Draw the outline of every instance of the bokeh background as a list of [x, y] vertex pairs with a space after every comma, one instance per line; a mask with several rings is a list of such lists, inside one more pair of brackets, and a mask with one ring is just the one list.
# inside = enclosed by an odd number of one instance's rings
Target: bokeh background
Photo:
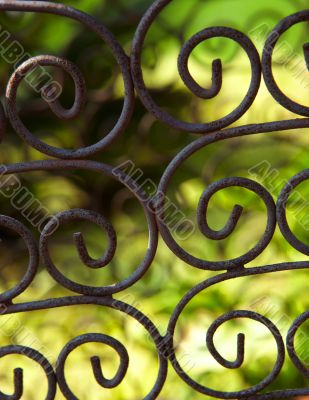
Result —
[[[210, 84], [212, 60], [222, 58], [224, 70], [222, 90], [216, 98], [205, 101], [195, 98], [182, 83], [177, 72], [177, 57], [181, 47], [193, 34], [206, 27], [220, 25], [234, 27], [249, 35], [261, 53], [268, 32], [283, 18], [308, 6], [307, 0], [260, 0], [256, 2], [240, 0], [175, 0], [161, 14], [148, 34], [143, 55], [143, 68], [147, 85], [158, 104], [175, 116], [186, 121], [211, 121], [226, 115], [238, 105], [246, 92], [250, 81], [250, 66], [246, 55], [234, 42], [227, 39], [212, 39], [198, 46], [190, 58], [190, 70], [199, 83], [207, 88]], [[217, 348], [228, 359], [235, 359], [237, 333], [243, 331], [247, 335], [245, 364], [238, 370], [225, 370], [209, 355], [205, 342], [206, 329], [219, 316], [230, 310], [251, 309], [268, 317], [278, 326], [284, 336], [295, 318], [308, 308], [308, 277], [306, 271], [293, 271], [238, 279], [214, 286], [195, 297], [184, 311], [178, 323], [175, 339], [178, 343], [177, 354], [184, 368], [194, 379], [214, 389], [231, 391], [244, 389], [260, 382], [272, 369], [276, 356], [274, 339], [264, 327], [252, 321], [234, 321], [223, 325], [216, 337]], [[123, 87], [121, 75], [109, 50], [96, 36], [76, 23], [56, 16], [1, 12], [0, 24], [33, 55], [48, 54], [61, 55], [76, 63], [84, 74], [88, 90], [88, 102], [81, 116], [70, 122], [62, 122], [55, 117], [41, 97], [25, 84], [19, 89], [18, 101], [21, 117], [27, 127], [45, 142], [63, 148], [76, 148], [94, 143], [106, 134], [118, 119], [123, 103]], [[40, 350], [54, 363], [63, 346], [77, 335], [89, 332], [105, 333], [119, 339], [128, 349], [130, 361], [127, 377], [119, 387], [112, 390], [102, 390], [94, 379], [89, 358], [94, 354], [100, 355], [106, 376], [113, 376], [118, 366], [117, 354], [104, 345], [86, 344], [70, 356], [66, 370], [68, 382], [78, 399], [138, 400], [144, 398], [154, 384], [159, 369], [155, 347], [145, 331], [133, 320], [109, 309], [92, 306], [79, 306], [0, 318], [0, 345], [23, 344]], [[141, 207], [125, 187], [112, 180], [91, 172], [75, 170], [24, 174], [20, 177], [23, 183], [52, 214], [72, 208], [84, 208], [100, 212], [112, 222], [118, 235], [117, 254], [108, 268], [92, 271], [81, 264], [71, 236], [77, 229], [85, 234], [91, 256], [100, 256], [106, 247], [106, 237], [97, 227], [87, 223], [69, 224], [57, 231], [50, 246], [54, 262], [65, 275], [79, 282], [98, 286], [112, 284], [127, 277], [134, 270], [145, 254], [148, 238], [147, 226]], [[297, 130], [229, 140], [211, 145], [197, 152], [179, 168], [170, 186], [168, 196], [196, 226], [196, 207], [200, 196], [207, 185], [223, 177], [240, 176], [252, 178], [263, 184], [276, 199], [285, 182], [308, 165], [308, 131]], [[148, 178], [157, 185], [167, 165], [180, 150], [196, 139], [196, 135], [177, 131], [156, 120], [137, 99], [133, 118], [119, 141], [93, 159], [115, 166], [130, 160], [144, 173], [139, 183]], [[160, 238], [157, 255], [150, 269], [138, 283], [113, 297], [134, 305], [155, 322], [163, 335], [176, 305], [190, 288], [215, 274], [192, 268], [176, 258]], [[266, 214], [264, 204], [247, 190], [225, 189], [213, 198], [208, 213], [212, 228], [221, 229], [235, 204], [242, 204], [246, 210], [233, 234], [219, 243], [203, 238], [198, 229], [179, 244], [194, 255], [209, 260], [224, 260], [241, 255], [257, 242], [265, 228]], [[308, 104], [309, 78], [302, 50], [309, 32], [307, 23], [302, 23], [289, 30], [280, 40], [274, 59], [274, 70], [279, 86], [297, 102]], [[134, 32], [151, 0], [75, 0], [64, 2], [90, 14], [105, 22], [129, 55]], [[25, 369], [25, 400], [43, 399], [46, 389], [45, 377], [36, 364], [17, 355], [0, 359], [0, 390], [8, 394], [13, 392], [13, 369], [19, 365]], [[23, 242], [11, 232], [1, 229], [0, 258], [0, 285], [2, 292], [13, 286], [21, 277], [27, 264], [27, 253]], [[275, 102], [263, 84], [253, 106], [234, 126], [296, 117]], [[12, 163], [46, 158], [26, 145], [8, 125], [0, 149], [0, 163]], [[308, 260], [305, 256], [293, 249], [277, 230], [271, 244], [251, 265], [257, 266], [281, 262]], [[71, 295], [69, 291], [56, 284], [40, 264], [40, 270], [30, 288], [16, 300], [28, 301]], [[304, 182], [298, 189], [300, 199], [289, 208], [288, 219], [293, 232], [309, 244], [308, 200], [309, 188]], [[184, 384], [171, 367], [166, 384], [159, 398], [163, 400], [191, 400], [207, 398]], [[269, 389], [307, 387], [308, 383], [287, 358], [282, 372]], [[74, 97], [72, 82], [59, 69], [49, 70], [63, 85], [62, 105], [70, 106]], [[0, 196], [1, 213], [18, 219], [29, 227], [37, 239], [40, 235], [4, 197]], [[299, 355], [304, 362], [309, 362], [308, 325], [304, 324], [297, 339]], [[0, 58], [0, 84], [3, 95], [13, 67]], [[64, 398], [58, 391], [57, 399]]]

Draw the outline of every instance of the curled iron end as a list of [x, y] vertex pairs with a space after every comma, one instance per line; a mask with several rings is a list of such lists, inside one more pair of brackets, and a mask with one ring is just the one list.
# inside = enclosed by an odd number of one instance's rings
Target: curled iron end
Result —
[[244, 363], [245, 351], [245, 336], [242, 332], [237, 335], [237, 353], [235, 361], [229, 361], [220, 355], [215, 346], [213, 340], [213, 335], [208, 335], [207, 340], [207, 346], [209, 351], [216, 361], [226, 368], [231, 369], [236, 369], [240, 368], [243, 364]]
[[212, 63], [212, 84], [210, 88], [204, 88], [198, 84], [192, 76], [189, 70], [188, 64], [190, 55], [193, 50], [193, 46], [190, 42], [184, 46], [179, 56], [178, 61], [178, 67], [179, 73], [183, 81], [189, 90], [193, 93], [198, 97], [204, 99], [211, 99], [215, 97], [219, 94], [222, 87], [223, 76], [222, 63], [220, 59], [215, 59]]
[[103, 256], [97, 260], [92, 258], [89, 254], [84, 238], [81, 232], [77, 232], [73, 234], [73, 236], [79, 256], [82, 262], [87, 266], [94, 269], [101, 268], [109, 264], [112, 260], [114, 256], [116, 248], [116, 243], [117, 241], [115, 232], [111, 225], [106, 222], [106, 230], [109, 235], [110, 244], [107, 250]]
[[111, 389], [117, 387], [123, 380], [127, 370], [128, 364], [128, 360], [124, 360], [124, 365], [120, 365], [120, 366], [114, 378], [110, 379], [105, 378], [103, 373], [102, 370], [101, 361], [99, 357], [97, 356], [93, 356], [95, 357], [91, 357], [91, 362], [93, 370], [94, 375], [98, 384], [104, 388]]
[[120, 385], [126, 376], [129, 364], [129, 356], [125, 347], [116, 339], [103, 334], [91, 333], [93, 334], [85, 334], [77, 337], [70, 341], [63, 349], [59, 356], [56, 369], [57, 378], [61, 390], [65, 395], [66, 398], [74, 400], [79, 400], [72, 392], [69, 387], [65, 377], [65, 364], [68, 357], [73, 351], [81, 346], [81, 345], [91, 343], [99, 343], [107, 345], [118, 353], [120, 360], [119, 367], [113, 379], [106, 379], [103, 374], [101, 362], [100, 358], [97, 355], [90, 358], [94, 375], [98, 384], [102, 387], [108, 389], [114, 388]]
[[11, 396], [10, 397], [11, 400], [19, 400], [22, 398], [23, 392], [23, 371], [21, 368], [17, 368], [15, 369], [14, 370], [14, 394]]
[[[15, 355], [19, 355], [27, 358], [37, 363], [43, 370], [47, 379], [48, 383], [48, 389], [46, 397], [43, 397], [47, 400], [52, 400], [55, 398], [56, 390], [56, 377], [53, 368], [49, 362], [41, 353], [34, 349], [29, 347], [18, 345], [10, 345], [8, 346], [0, 347], [0, 358], [7, 356]], [[25, 397], [23, 394], [24, 390], [24, 376], [23, 369], [19, 368], [14, 368], [14, 390], [13, 394], [9, 395], [5, 394], [0, 390], [0, 400], [19, 400]]]

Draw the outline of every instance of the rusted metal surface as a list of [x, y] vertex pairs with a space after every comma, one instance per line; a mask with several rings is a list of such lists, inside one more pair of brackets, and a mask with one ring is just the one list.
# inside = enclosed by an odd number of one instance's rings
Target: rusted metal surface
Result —
[[[131, 118], [134, 105], [134, 88], [146, 108], [160, 121], [182, 131], [203, 134], [177, 154], [163, 174], [157, 191], [166, 195], [172, 177], [185, 160], [199, 150], [213, 143], [241, 136], [309, 127], [309, 118], [302, 118], [227, 128], [247, 112], [258, 92], [262, 75], [271, 94], [283, 107], [301, 116], [309, 117], [308, 108], [292, 101], [278, 87], [272, 74], [272, 54], [279, 36], [297, 23], [309, 20], [309, 11], [303, 11], [287, 17], [275, 28], [266, 43], [261, 63], [258, 52], [249, 37], [234, 29], [226, 27], [207, 28], [198, 33], [183, 45], [178, 61], [179, 73], [185, 84], [194, 95], [204, 99], [212, 98], [220, 92], [222, 81], [222, 62], [218, 58], [212, 65], [212, 88], [203, 88], [191, 76], [188, 67], [188, 60], [195, 47], [201, 42], [214, 37], [223, 37], [233, 39], [245, 50], [251, 65], [251, 83], [246, 95], [240, 105], [230, 114], [219, 120], [208, 123], [198, 124], [181, 121], [166, 113], [153, 99], [144, 82], [141, 61], [144, 40], [152, 24], [166, 6], [174, 0], [156, 0], [142, 18], [136, 32], [130, 58], [126, 55], [119, 43], [103, 24], [81, 12], [61, 4], [44, 1], [1, 0], [0, 10], [45, 13], [53, 14], [76, 20], [98, 35], [110, 48], [121, 70], [125, 89], [123, 111], [114, 128], [99, 142], [88, 147], [72, 150], [57, 148], [44, 143], [28, 130], [19, 117], [16, 102], [17, 90], [26, 73], [37, 65], [56, 66], [66, 71], [74, 80], [76, 97], [72, 109], [64, 109], [58, 101], [50, 101], [49, 106], [59, 119], [71, 119], [83, 112], [83, 106], [86, 100], [86, 86], [80, 70], [68, 60], [52, 56], [40, 56], [31, 58], [18, 67], [7, 83], [5, 107], [9, 121], [17, 134], [30, 146], [55, 159], [7, 165], [4, 174], [21, 174], [33, 171], [82, 170], [94, 171], [124, 183], [139, 202], [144, 211], [149, 231], [149, 244], [143, 260], [132, 275], [115, 285], [97, 287], [82, 285], [65, 277], [53, 263], [48, 244], [50, 239], [57, 227], [52, 219], [42, 231], [39, 244], [25, 226], [16, 220], [4, 215], [0, 215], [0, 225], [14, 231], [24, 240], [29, 252], [28, 267], [22, 280], [12, 289], [0, 294], [0, 301], [7, 306], [3, 314], [20, 313], [69, 306], [90, 304], [117, 310], [138, 321], [150, 335], [157, 348], [159, 367], [157, 379], [152, 390], [144, 399], [157, 399], [166, 379], [168, 362], [174, 367], [180, 378], [198, 392], [215, 398], [232, 399], [287, 399], [294, 396], [309, 395], [309, 389], [305, 388], [281, 390], [267, 393], [267, 388], [281, 372], [286, 353], [284, 341], [277, 327], [267, 318], [253, 311], [239, 310], [228, 312], [214, 321], [207, 331], [206, 344], [211, 354], [218, 363], [229, 369], [239, 368], [243, 363], [245, 355], [245, 338], [243, 334], [238, 334], [236, 361], [228, 361], [217, 350], [213, 340], [215, 332], [227, 321], [238, 318], [244, 318], [257, 321], [264, 325], [273, 336], [277, 347], [277, 359], [270, 374], [256, 386], [237, 392], [225, 392], [213, 390], [192, 379], [182, 368], [177, 359], [173, 338], [178, 319], [186, 305], [200, 292], [218, 283], [236, 278], [309, 268], [308, 260], [247, 268], [247, 264], [258, 257], [272, 240], [277, 223], [285, 239], [296, 249], [305, 255], [309, 255], [309, 246], [298, 239], [290, 230], [286, 216], [287, 201], [293, 190], [301, 183], [309, 178], [309, 169], [291, 178], [282, 191], [276, 204], [271, 194], [262, 186], [252, 180], [239, 177], [225, 178], [207, 187], [200, 199], [197, 211], [198, 225], [203, 235], [213, 240], [220, 240], [232, 234], [243, 211], [240, 205], [235, 206], [225, 227], [218, 231], [211, 230], [207, 221], [208, 203], [214, 194], [227, 187], [241, 187], [254, 192], [264, 201], [267, 211], [267, 223], [265, 231], [257, 245], [246, 253], [234, 259], [218, 262], [197, 258], [183, 249], [176, 241], [162, 217], [164, 199], [158, 203], [153, 198], [153, 210], [149, 210], [141, 192], [137, 195], [134, 181], [121, 172], [116, 177], [109, 165], [83, 159], [102, 151], [123, 133]], [[159, 233], [174, 255], [193, 267], [205, 270], [221, 271], [218, 275], [202, 282], [187, 293], [176, 307], [170, 319], [166, 334], [162, 336], [149, 318], [129, 304], [113, 299], [112, 295], [126, 289], [142, 278], [151, 265], [156, 253]], [[115, 339], [106, 335], [94, 333], [73, 338], [60, 353], [55, 372], [48, 361], [34, 350], [27, 349], [26, 355], [39, 362], [46, 374], [48, 385], [47, 399], [54, 399], [57, 383], [66, 399], [78, 399], [69, 387], [65, 375], [65, 365], [68, 355], [80, 345], [91, 342], [108, 344], [120, 356], [120, 366], [113, 379], [106, 379], [98, 357], [92, 357], [91, 361], [94, 377], [103, 390], [118, 386], [125, 377], [129, 362], [129, 356], [124, 345]], [[113, 258], [117, 245], [117, 238], [113, 226], [103, 216], [88, 210], [73, 209], [54, 216], [60, 225], [72, 221], [85, 221], [94, 222], [107, 233], [109, 245], [102, 257], [97, 260], [90, 257], [82, 234], [77, 232], [74, 237], [79, 257], [85, 266], [91, 268], [105, 268]], [[40, 257], [50, 275], [61, 285], [75, 292], [75, 296], [23, 303], [13, 301], [31, 284], [37, 270]], [[295, 349], [294, 340], [297, 331], [309, 317], [306, 310], [291, 326], [286, 339], [287, 352], [299, 372], [308, 379], [309, 373], [299, 358]], [[13, 395], [0, 394], [0, 399], [21, 399], [23, 391], [23, 371], [17, 368], [14, 373], [15, 391]], [[0, 348], [0, 357], [10, 354], [25, 354], [23, 347], [18, 345]], [[5, 117], [1, 107], [0, 130], [2, 136]], [[304, 62], [308, 62], [308, 44], [304, 44]]]

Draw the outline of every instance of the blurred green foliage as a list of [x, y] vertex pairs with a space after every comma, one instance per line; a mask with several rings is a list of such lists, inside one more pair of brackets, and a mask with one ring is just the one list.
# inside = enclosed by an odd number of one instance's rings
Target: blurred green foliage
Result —
[[[245, 1], [241, 0], [175, 0], [164, 11], [150, 30], [143, 55], [143, 65], [146, 82], [158, 104], [176, 117], [189, 121], [210, 121], [228, 114], [243, 98], [250, 80], [249, 63], [241, 49], [227, 39], [213, 39], [197, 47], [190, 60], [190, 69], [199, 83], [207, 87], [211, 78], [211, 63], [214, 58], [222, 57], [224, 68], [223, 86], [219, 96], [209, 101], [201, 101], [193, 97], [181, 81], [177, 72], [177, 57], [182, 44], [193, 34], [208, 26], [222, 25], [234, 27], [248, 34], [261, 52], [265, 38], [260, 26], [271, 28], [284, 17], [307, 7], [306, 0]], [[294, 319], [308, 307], [308, 279], [305, 271], [295, 271], [239, 279], [217, 285], [195, 297], [182, 314], [177, 329], [178, 354], [190, 375], [201, 383], [219, 390], [240, 390], [258, 383], [270, 372], [276, 356], [274, 340], [258, 323], [234, 321], [222, 327], [215, 342], [228, 360], [235, 357], [237, 332], [247, 332], [246, 361], [241, 369], [228, 371], [220, 367], [209, 355], [205, 342], [206, 329], [220, 315], [232, 309], [251, 309], [265, 315], [276, 323], [284, 335]], [[76, 148], [94, 143], [106, 134], [118, 119], [123, 103], [122, 80], [112, 55], [99, 39], [76, 23], [54, 16], [1, 12], [0, 22], [31, 55], [52, 54], [63, 56], [78, 64], [86, 79], [88, 90], [88, 102], [82, 115], [74, 121], [64, 122], [57, 120], [43, 100], [24, 83], [18, 97], [21, 118], [27, 127], [45, 142], [64, 148]], [[89, 358], [92, 354], [100, 354], [106, 375], [112, 375], [118, 362], [115, 354], [104, 346], [85, 345], [70, 357], [67, 370], [68, 380], [79, 399], [139, 400], [145, 396], [154, 383], [158, 366], [155, 348], [145, 332], [135, 321], [104, 308], [81, 306], [0, 318], [1, 344], [17, 343], [45, 349], [45, 354], [53, 363], [65, 344], [80, 333], [101, 332], [117, 338], [127, 347], [130, 355], [130, 368], [125, 382], [115, 389], [104, 391], [98, 387], [92, 375]], [[92, 209], [101, 213], [113, 223], [118, 236], [117, 254], [109, 267], [101, 270], [89, 270], [80, 262], [71, 236], [78, 228], [72, 224], [62, 228], [54, 235], [51, 246], [54, 262], [65, 275], [79, 282], [96, 286], [112, 284], [129, 276], [144, 256], [148, 240], [147, 225], [140, 206], [124, 186], [89, 171], [66, 171], [30, 173], [21, 177], [23, 183], [51, 213], [72, 208]], [[198, 152], [182, 165], [172, 182], [168, 195], [196, 225], [196, 204], [206, 186], [222, 177], [239, 176], [254, 178], [265, 186], [276, 198], [287, 180], [308, 166], [308, 134], [303, 130], [229, 140], [213, 144]], [[197, 136], [174, 130], [156, 120], [137, 100], [132, 121], [120, 140], [94, 159], [115, 166], [131, 159], [143, 172], [143, 176], [158, 184], [165, 168], [176, 154]], [[133, 304], [157, 324], [162, 335], [176, 305], [189, 289], [215, 273], [193, 269], [174, 256], [160, 239], [158, 253], [150, 269], [141, 281], [115, 297]], [[215, 244], [201, 235], [198, 230], [180, 245], [196, 256], [210, 260], [222, 260], [241, 255], [258, 241], [265, 227], [266, 215], [263, 203], [245, 190], [225, 189], [213, 198], [209, 211], [209, 220], [212, 228], [223, 227], [235, 203], [245, 206], [245, 213], [232, 236]], [[151, 2], [144, 0], [73, 0], [65, 3], [89, 13], [105, 23], [129, 54], [133, 36], [139, 20]], [[1, 291], [12, 287], [23, 274], [28, 259], [23, 242], [11, 232], [1, 230], [0, 257], [0, 277]], [[24, 398], [28, 400], [43, 398], [46, 383], [34, 363], [17, 357], [7, 357], [0, 362], [0, 391], [11, 393], [13, 386], [12, 371], [17, 364], [25, 367], [27, 380]], [[275, 55], [274, 71], [279, 84], [291, 98], [306, 104], [308, 96], [308, 71], [302, 71], [301, 79], [294, 75], [292, 66], [282, 62], [282, 53]], [[292, 118], [292, 114], [277, 105], [263, 85], [252, 108], [235, 125]], [[44, 157], [21, 141], [8, 125], [5, 137], [0, 146], [0, 163], [10, 163], [40, 159]], [[298, 261], [308, 259], [287, 244], [277, 230], [274, 238], [264, 253], [250, 264], [255, 266], [288, 261]], [[29, 301], [72, 294], [55, 283], [42, 267], [30, 288], [18, 300]], [[205, 398], [185, 385], [171, 368], [160, 400], [192, 400]], [[304, 184], [298, 188], [304, 200], [304, 208], [295, 203], [289, 210], [289, 221], [293, 231], [304, 241], [309, 243], [308, 232], [303, 222], [308, 214], [308, 185]], [[307, 383], [287, 358], [282, 373], [270, 389], [306, 387]], [[79, 223], [78, 230], [84, 232], [92, 256], [100, 256], [106, 245], [106, 237], [94, 226]], [[302, 47], [308, 34], [308, 23], [292, 28], [283, 38], [303, 62]], [[60, 70], [49, 70], [65, 87], [60, 101], [67, 106], [72, 103], [74, 86]], [[1, 213], [15, 217], [31, 227], [7, 199], [0, 197]], [[0, 83], [3, 94], [13, 68], [0, 59]], [[301, 342], [299, 346], [303, 360], [308, 360], [308, 342]], [[308, 335], [308, 325], [304, 325], [301, 332]], [[38, 238], [40, 234], [33, 228], [34, 235]], [[64, 398], [58, 392], [57, 399]]]

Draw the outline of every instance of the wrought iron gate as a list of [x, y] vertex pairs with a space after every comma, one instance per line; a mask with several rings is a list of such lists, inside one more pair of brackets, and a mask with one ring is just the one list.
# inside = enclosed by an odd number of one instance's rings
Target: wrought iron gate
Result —
[[[301, 22], [309, 21], [309, 10], [301, 11], [282, 20], [274, 29], [266, 41], [261, 62], [258, 52], [249, 37], [237, 30], [227, 27], [208, 27], [193, 36], [183, 45], [178, 61], [179, 74], [187, 87], [195, 96], [204, 99], [211, 99], [219, 93], [222, 85], [222, 63], [218, 58], [212, 65], [212, 87], [202, 88], [190, 74], [188, 63], [191, 53], [202, 42], [215, 37], [225, 37], [237, 42], [247, 54], [251, 65], [251, 82], [245, 98], [235, 110], [221, 119], [207, 123], [190, 123], [179, 120], [170, 115], [157, 104], [144, 81], [141, 61], [144, 41], [149, 29], [160, 13], [173, 0], [155, 0], [143, 17], [137, 28], [130, 57], [126, 55], [122, 47], [104, 25], [88, 15], [62, 4], [43, 1], [13, 0], [1, 0], [0, 11], [47, 13], [61, 16], [77, 21], [98, 36], [111, 50], [121, 70], [125, 89], [124, 103], [120, 118], [108, 134], [96, 144], [74, 150], [58, 148], [43, 142], [28, 130], [20, 118], [16, 103], [17, 91], [26, 75], [38, 66], [56, 66], [66, 71], [74, 81], [76, 94], [74, 104], [69, 110], [62, 107], [57, 99], [52, 99], [53, 90], [45, 93], [50, 107], [57, 117], [70, 120], [79, 114], [86, 99], [85, 82], [78, 68], [70, 62], [60, 57], [43, 55], [29, 58], [16, 68], [7, 85], [5, 103], [1, 111], [1, 125], [7, 117], [15, 131], [29, 146], [54, 159], [5, 165], [1, 167], [1, 176], [36, 171], [69, 170], [90, 170], [117, 180], [128, 188], [138, 200], [146, 215], [149, 232], [149, 243], [144, 259], [131, 276], [113, 286], [95, 287], [83, 285], [73, 281], [63, 275], [54, 264], [49, 249], [49, 239], [58, 226], [70, 221], [90, 221], [100, 226], [108, 234], [109, 246], [104, 255], [97, 260], [90, 257], [83, 236], [79, 233], [75, 234], [76, 248], [83, 263], [91, 269], [107, 266], [114, 256], [117, 242], [114, 228], [104, 217], [92, 211], [75, 209], [57, 214], [44, 226], [38, 246], [30, 231], [20, 222], [5, 215], [0, 215], [0, 224], [21, 236], [29, 250], [29, 263], [23, 279], [13, 288], [0, 294], [0, 301], [5, 307], [3, 314], [19, 313], [73, 305], [92, 304], [114, 309], [133, 317], [149, 332], [156, 346], [159, 360], [159, 369], [156, 383], [145, 399], [160, 399], [160, 392], [166, 380], [168, 364], [173, 367], [181, 379], [195, 391], [217, 398], [261, 399], [280, 399], [309, 394], [309, 388], [290, 389], [267, 392], [269, 386], [281, 372], [286, 351], [300, 373], [308, 379], [309, 372], [298, 356], [294, 344], [295, 335], [301, 326], [309, 317], [308, 310], [300, 315], [291, 326], [285, 344], [281, 334], [272, 321], [256, 312], [245, 310], [238, 310], [226, 313], [213, 322], [207, 332], [207, 346], [214, 359], [227, 369], [239, 368], [243, 363], [245, 355], [245, 338], [243, 334], [238, 334], [236, 359], [232, 361], [225, 359], [218, 351], [214, 343], [214, 336], [218, 328], [227, 321], [239, 318], [245, 318], [257, 321], [266, 326], [273, 336], [277, 346], [277, 359], [271, 373], [256, 386], [237, 392], [225, 392], [213, 390], [192, 379], [182, 368], [177, 358], [173, 341], [176, 323], [186, 305], [201, 291], [218, 283], [240, 277], [272, 273], [288, 270], [305, 269], [309, 267], [309, 261], [298, 261], [247, 268], [247, 264], [258, 257], [271, 242], [277, 223], [287, 242], [304, 255], [309, 255], [309, 245], [302, 242], [292, 232], [287, 221], [286, 210], [288, 199], [296, 187], [309, 178], [309, 169], [305, 170], [292, 177], [283, 189], [276, 203], [270, 193], [262, 186], [253, 180], [239, 177], [225, 178], [207, 187], [201, 196], [197, 212], [199, 230], [209, 239], [220, 240], [232, 234], [243, 211], [241, 206], [235, 206], [226, 225], [219, 231], [212, 230], [207, 221], [207, 211], [210, 198], [220, 190], [230, 187], [242, 187], [257, 194], [264, 201], [267, 211], [267, 225], [264, 233], [258, 244], [242, 256], [222, 262], [212, 262], [192, 256], [175, 241], [164, 218], [165, 198], [171, 180], [178, 168], [194, 153], [210, 144], [242, 136], [262, 133], [304, 128], [309, 126], [309, 108], [292, 101], [277, 85], [272, 70], [272, 56], [278, 40], [288, 29]], [[116, 174], [111, 166], [86, 159], [104, 150], [124, 132], [133, 113], [135, 91], [147, 109], [160, 121], [178, 130], [203, 134], [178, 153], [163, 173], [156, 195], [151, 199], [151, 208], [146, 194], [141, 189], [137, 194], [134, 180], [119, 169]], [[170, 319], [166, 334], [162, 336], [149, 318], [131, 305], [113, 298], [113, 294], [118, 293], [140, 280], [151, 265], [155, 256], [159, 234], [175, 255], [192, 267], [204, 270], [217, 271], [217, 275], [202, 282], [187, 293], [176, 307]], [[91, 359], [94, 376], [103, 389], [113, 388], [120, 384], [125, 377], [129, 362], [127, 350], [118, 340], [103, 334], [88, 334], [74, 338], [64, 348], [59, 356], [55, 372], [47, 359], [36, 351], [17, 345], [0, 348], [0, 357], [10, 354], [22, 354], [38, 362], [45, 371], [48, 382], [48, 393], [45, 399], [54, 399], [57, 385], [67, 399], [76, 399], [65, 378], [65, 365], [68, 355], [80, 345], [90, 342], [104, 343], [113, 348], [120, 356], [120, 365], [114, 379], [105, 379], [98, 356]], [[297, 119], [230, 127], [244, 115], [253, 103], [258, 93], [262, 76], [272, 97], [285, 108], [303, 117]], [[61, 285], [75, 292], [76, 296], [23, 303], [13, 300], [28, 288], [36, 273], [40, 256], [51, 277]], [[14, 373], [15, 391], [13, 395], [0, 394], [0, 399], [21, 399], [23, 394], [23, 371], [17, 368]], [[304, 57], [309, 68], [309, 46], [304, 44]]]

